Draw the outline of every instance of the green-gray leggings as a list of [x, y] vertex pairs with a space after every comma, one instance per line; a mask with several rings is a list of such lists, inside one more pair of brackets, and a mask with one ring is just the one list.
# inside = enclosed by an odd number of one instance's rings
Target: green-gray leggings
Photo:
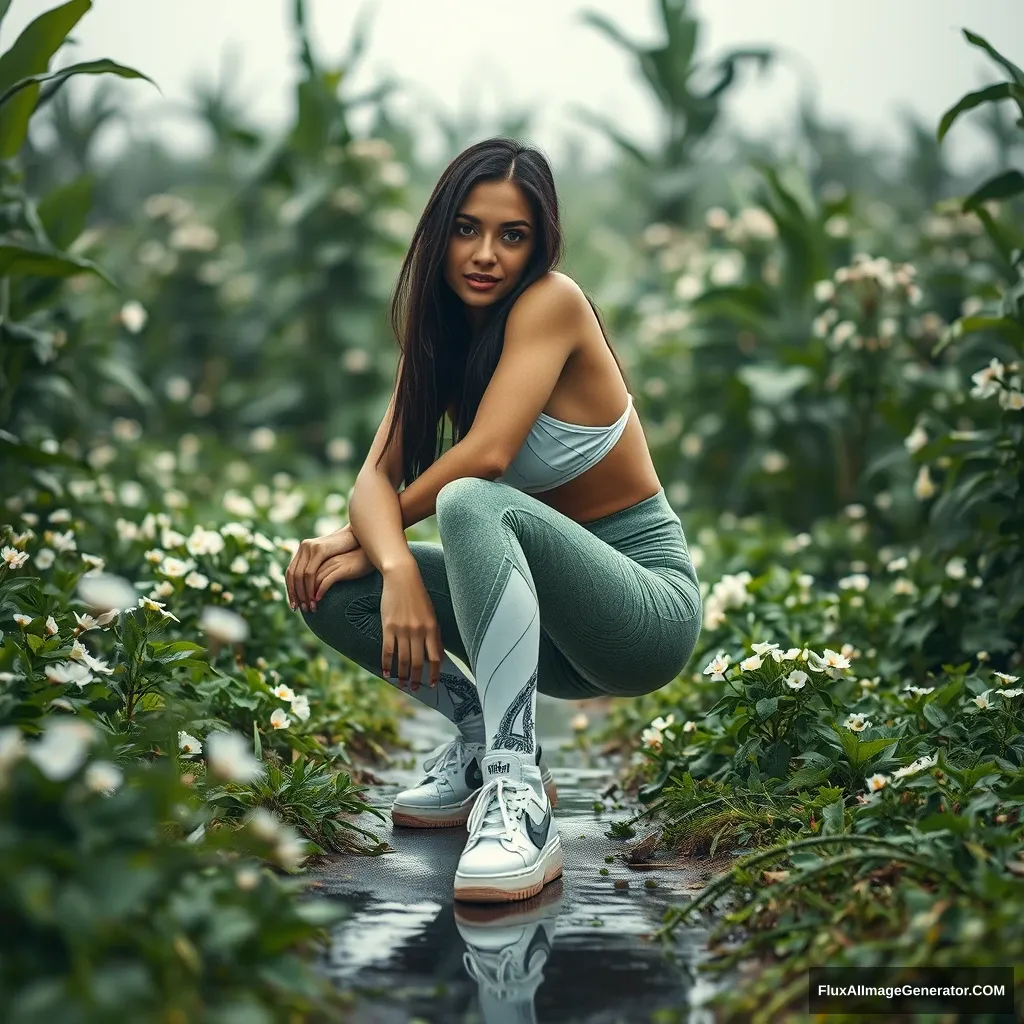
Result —
[[[446, 485], [437, 497], [436, 514], [441, 544], [410, 542], [410, 547], [435, 610], [445, 649], [473, 669], [476, 687], [447, 656], [438, 687], [422, 686], [413, 694], [457, 724], [469, 715], [488, 714], [487, 687], [505, 691], [498, 718], [528, 719], [518, 731], [508, 722], [488, 722], [488, 734], [518, 737], [531, 728], [535, 691], [559, 698], [577, 699], [602, 695], [637, 696], [659, 689], [682, 673], [694, 650], [701, 624], [701, 597], [680, 520], [662, 491], [632, 507], [581, 525], [529, 495], [501, 482], [463, 477]], [[375, 571], [359, 579], [336, 583], [323, 595], [316, 612], [303, 613], [306, 623], [321, 640], [381, 679], [381, 574]]]

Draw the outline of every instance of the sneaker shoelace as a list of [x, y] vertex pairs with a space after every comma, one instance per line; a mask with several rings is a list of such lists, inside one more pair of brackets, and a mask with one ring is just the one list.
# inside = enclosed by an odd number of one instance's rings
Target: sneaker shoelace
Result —
[[540, 978], [547, 960], [546, 956], [541, 957], [525, 972], [521, 971], [516, 953], [512, 947], [504, 947], [496, 955], [484, 953], [478, 949], [466, 950], [463, 954], [463, 963], [467, 972], [478, 985], [483, 984], [500, 999], [505, 999], [521, 997], [523, 993], [523, 988], [536, 979]]
[[462, 768], [468, 759], [468, 751], [465, 741], [459, 737], [446, 745], [436, 754], [425, 761], [423, 765], [424, 770], [429, 774], [436, 768], [439, 775], [450, 771]]
[[511, 782], [504, 779], [497, 779], [486, 784], [481, 791], [467, 821], [467, 828], [470, 840], [487, 837], [512, 839], [517, 821], [522, 815], [530, 790], [529, 784]]

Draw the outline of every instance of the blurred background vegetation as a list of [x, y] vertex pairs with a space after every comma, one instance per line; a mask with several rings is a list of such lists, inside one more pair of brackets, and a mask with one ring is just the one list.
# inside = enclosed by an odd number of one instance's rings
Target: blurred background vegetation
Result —
[[[340, 62], [321, 58], [302, 0], [287, 3], [298, 62], [293, 121], [280, 132], [256, 127], [231, 79], [196, 89], [191, 115], [210, 135], [209, 153], [188, 158], [152, 136], [110, 161], [96, 155], [104, 126], [127, 118], [122, 89], [153, 90], [144, 72], [105, 61], [49, 69], [90, 0], [71, 0], [38, 19], [0, 59], [0, 460], [4, 564], [0, 564], [0, 814], [13, 822], [24, 807], [59, 805], [85, 757], [66, 770], [30, 770], [20, 747], [75, 712], [99, 731], [152, 821], [132, 840], [152, 863], [123, 935], [153, 928], [152, 962], [189, 966], [190, 990], [161, 967], [145, 983], [186, 1010], [205, 1004], [203, 957], [221, 955], [240, 999], [301, 1009], [314, 997], [276, 959], [288, 942], [243, 947], [276, 933], [305, 941], [317, 914], [299, 918], [280, 889], [257, 910], [254, 875], [231, 882], [219, 846], [194, 845], [203, 825], [267, 808], [323, 852], [356, 842], [334, 818], [365, 808], [341, 767], [396, 740], [394, 703], [326, 659], [285, 608], [282, 569], [298, 539], [343, 525], [349, 490], [388, 401], [398, 351], [385, 321], [388, 298], [419, 212], [443, 167], [465, 144], [498, 133], [530, 139], [532, 112], [510, 111], [496, 122], [437, 113], [446, 152], [434, 162], [417, 157], [420, 125], [396, 112], [394, 81], [354, 94], [349, 83], [364, 56], [371, 22], [362, 17]], [[661, 479], [685, 526], [706, 599], [702, 656], [772, 638], [800, 646], [832, 641], [874, 682], [846, 696], [846, 711], [882, 717], [877, 772], [889, 771], [896, 739], [931, 742], [1003, 773], [984, 796], [1000, 830], [970, 841], [1017, 857], [1024, 776], [1024, 720], [1009, 714], [992, 733], [954, 721], [935, 701], [991, 706], [968, 662], [1017, 681], [1024, 635], [1024, 259], [1024, 72], [1007, 55], [1018, 40], [986, 40], [964, 31], [963, 54], [987, 59], [989, 82], [964, 99], [951, 94], [940, 126], [907, 117], [904, 149], [883, 155], [823, 115], [808, 90], [787, 143], [747, 137], [723, 118], [730, 97], [784, 58], [770, 46], [711, 52], [686, 0], [658, 0], [659, 39], [641, 45], [594, 11], [583, 20], [633, 60], [660, 123], [653, 144], [588, 109], [579, 121], [609, 138], [618, 156], [598, 171], [573, 155], [555, 166], [570, 244], [565, 268], [600, 306], [627, 371]], [[714, 717], [722, 676], [711, 682], [690, 675], [615, 719], [623, 744], [635, 746], [651, 711], [708, 716], [701, 748], [657, 742], [656, 781], [689, 813], [693, 777], [755, 788], [836, 745], [822, 721], [799, 725], [800, 743], [753, 747], [751, 728], [785, 708], [786, 691]], [[38, 883], [36, 848], [74, 877], [50, 823], [29, 815], [7, 831], [0, 916], [9, 935], [40, 928], [0, 987], [25, 987], [20, 1012], [82, 1000], [100, 1020], [137, 976], [82, 994], [106, 954], [90, 932], [20, 897]], [[98, 642], [119, 668], [112, 681], [49, 673], [60, 658], [81, 659], [75, 585], [97, 565], [153, 591], [140, 610], [125, 609]], [[194, 785], [207, 735], [227, 728], [273, 768], [268, 784], [248, 789], [250, 766], [236, 749], [231, 790]], [[954, 171], [943, 139], [967, 112], [991, 143], [977, 167]], [[203, 650], [194, 643], [205, 601], [235, 607], [245, 627]], [[841, 818], [864, 804], [857, 775], [869, 762], [853, 756], [828, 796]], [[202, 857], [222, 874], [203, 875], [208, 934], [165, 893], [196, 886]], [[49, 983], [51, 927], [79, 970], [60, 993]], [[904, 719], [903, 690], [948, 675], [947, 686]], [[151, 909], [166, 898], [189, 932], [182, 947]], [[182, 771], [160, 779], [138, 766], [176, 747]], [[1003, 910], [1019, 898], [1020, 859], [999, 873]], [[984, 948], [1022, 948], [1018, 914]], [[94, 809], [112, 856], [125, 857], [125, 838]], [[158, 840], [174, 805], [192, 800], [189, 829], [178, 823]], [[904, 804], [885, 829], [911, 828], [924, 811]], [[67, 80], [73, 74], [100, 75], [87, 100]], [[290, 831], [278, 841], [277, 865], [295, 866]], [[251, 988], [247, 970], [264, 955], [266, 991]], [[60, 827], [78, 836], [92, 827], [74, 811]], [[141, 820], [130, 802], [120, 804], [124, 824]], [[225, 900], [241, 926], [223, 931]]]

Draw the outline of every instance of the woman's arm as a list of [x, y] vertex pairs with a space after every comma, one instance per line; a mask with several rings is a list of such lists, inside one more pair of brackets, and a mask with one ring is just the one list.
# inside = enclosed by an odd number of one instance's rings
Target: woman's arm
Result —
[[379, 468], [376, 464], [394, 416], [395, 399], [394, 395], [358, 477], [350, 497], [349, 512], [352, 532], [372, 564], [383, 573], [409, 562], [412, 558], [404, 530], [435, 513], [437, 495], [446, 483], [462, 477], [498, 478], [504, 471], [494, 453], [484, 449], [480, 435], [472, 438], [468, 435], [442, 455], [409, 486], [400, 492], [396, 490], [402, 477], [401, 453], [397, 443], [389, 449]]

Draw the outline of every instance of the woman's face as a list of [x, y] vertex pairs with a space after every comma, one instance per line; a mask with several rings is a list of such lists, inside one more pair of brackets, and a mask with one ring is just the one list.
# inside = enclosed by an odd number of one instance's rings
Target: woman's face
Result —
[[[527, 198], [515, 182], [492, 182], [476, 184], [460, 207], [451, 227], [444, 264], [444, 275], [447, 283], [467, 307], [471, 322], [478, 324], [487, 308], [500, 300], [514, 288], [525, 270], [535, 245], [534, 220]], [[474, 274], [492, 278], [495, 282], [485, 287], [474, 287], [471, 280]]]

